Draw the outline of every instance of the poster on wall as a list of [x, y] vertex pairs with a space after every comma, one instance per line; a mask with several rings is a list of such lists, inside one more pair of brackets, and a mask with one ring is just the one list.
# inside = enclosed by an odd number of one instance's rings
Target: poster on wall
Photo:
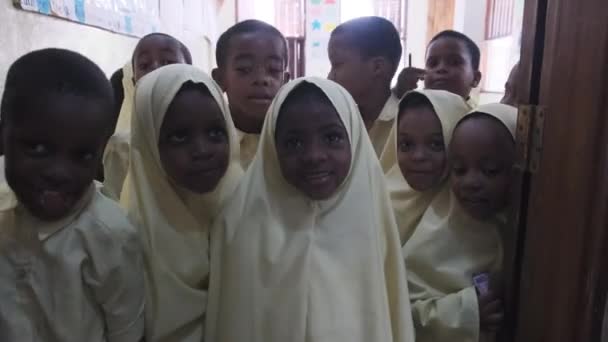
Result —
[[306, 50], [306, 75], [324, 77], [329, 73], [331, 67], [329, 61], [327, 53], [327, 47], [332, 30], [340, 23], [340, 0], [306, 0]]
[[115, 32], [138, 37], [158, 30], [160, 22], [159, 11], [159, 0], [13, 0], [15, 7], [23, 10], [47, 15], [101, 28]]

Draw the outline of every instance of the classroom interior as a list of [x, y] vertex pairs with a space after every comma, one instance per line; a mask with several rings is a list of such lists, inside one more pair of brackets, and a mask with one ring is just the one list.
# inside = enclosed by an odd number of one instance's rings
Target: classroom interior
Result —
[[[505, 341], [530, 342], [608, 341], [608, 278], [605, 261], [608, 257], [608, 104], [608, 1], [602, 0], [187, 0], [80, 1], [59, 0], [0, 0], [0, 78], [4, 79], [8, 68], [15, 59], [29, 51], [49, 47], [60, 47], [80, 52], [96, 62], [108, 76], [128, 62], [140, 35], [154, 31], [169, 33], [184, 42], [192, 53], [194, 65], [208, 72], [215, 66], [214, 44], [221, 33], [240, 20], [255, 18], [273, 24], [286, 35], [290, 48], [290, 72], [296, 76], [311, 75], [326, 76], [329, 66], [325, 49], [331, 29], [345, 20], [366, 15], [378, 15], [390, 19], [400, 32], [404, 50], [402, 66], [424, 67], [425, 48], [431, 36], [445, 29], [452, 29], [465, 33], [479, 45], [482, 51], [482, 81], [475, 94], [480, 103], [498, 102], [502, 97], [506, 80], [513, 65], [520, 60], [520, 74], [516, 83], [520, 97], [517, 139], [518, 155], [518, 186], [512, 195], [517, 204], [511, 218], [516, 228], [508, 238], [506, 290], [510, 300], [507, 305], [508, 326]], [[93, 6], [96, 18], [83, 17]]]

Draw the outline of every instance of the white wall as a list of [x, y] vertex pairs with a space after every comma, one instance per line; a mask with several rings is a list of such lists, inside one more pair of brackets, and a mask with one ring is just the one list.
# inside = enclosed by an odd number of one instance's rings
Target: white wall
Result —
[[411, 0], [406, 3], [408, 3], [407, 16], [406, 42], [405, 57], [412, 53], [412, 66], [420, 68], [424, 68], [427, 42], [427, 28], [428, 2], [425, 0]]
[[[109, 75], [122, 66], [131, 58], [132, 51], [138, 39], [113, 33], [100, 29], [56, 18], [15, 9], [10, 0], [1, 0], [0, 5], [0, 94], [3, 90], [4, 78], [9, 67], [15, 59], [30, 51], [50, 47], [56, 47], [69, 49], [82, 53], [94, 61]], [[209, 0], [178, 1], [172, 0], [161, 0], [161, 31], [174, 35], [185, 43], [191, 51], [194, 59], [194, 64], [208, 71], [214, 62], [213, 51], [215, 41], [213, 36], [234, 24], [234, 0], [225, 0], [220, 9], [215, 8], [216, 13], [210, 16], [201, 13], [198, 20], [191, 12], [175, 5], [190, 2], [195, 10], [211, 10], [207, 5], [216, 3]], [[199, 21], [205, 26], [210, 22], [209, 17], [217, 19], [212, 27], [203, 28], [213, 37], [205, 37], [200, 33], [196, 33], [192, 23]], [[189, 20], [189, 25], [183, 24], [185, 20]]]

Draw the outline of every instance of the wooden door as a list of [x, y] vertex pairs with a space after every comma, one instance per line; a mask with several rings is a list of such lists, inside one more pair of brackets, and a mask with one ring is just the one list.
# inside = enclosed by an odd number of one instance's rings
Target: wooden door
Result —
[[429, 41], [438, 33], [444, 30], [453, 29], [454, 25], [455, 0], [428, 0], [427, 30], [427, 41]]
[[520, 213], [524, 225], [517, 239], [520, 263], [511, 272], [512, 279], [518, 286], [510, 295], [518, 304], [513, 310], [512, 331], [516, 342], [600, 342], [608, 284], [608, 167], [608, 19], [608, 0], [529, 0], [526, 5], [522, 50], [520, 88], [527, 104], [537, 105], [544, 109], [544, 128], [542, 132], [542, 151], [536, 173], [520, 173], [524, 186], [523, 209]]

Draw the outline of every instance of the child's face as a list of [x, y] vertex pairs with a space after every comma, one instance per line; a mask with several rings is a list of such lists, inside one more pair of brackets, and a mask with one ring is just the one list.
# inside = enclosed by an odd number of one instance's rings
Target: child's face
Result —
[[517, 85], [517, 81], [519, 69], [519, 64], [516, 64], [512, 69], [510, 73], [507, 81], [505, 84], [505, 93], [501, 103], [513, 106], [518, 106], [519, 102], [519, 99]]
[[509, 187], [515, 156], [514, 143], [509, 133], [498, 123], [486, 118], [470, 118], [460, 124], [454, 132], [450, 146], [450, 153], [452, 160], [452, 184], [453, 190], [462, 207], [473, 217], [483, 220], [491, 218], [506, 207], [509, 196]]
[[162, 35], [152, 35], [140, 41], [136, 50], [133, 55], [133, 63], [134, 81], [135, 83], [145, 75], [165, 65], [174, 64], [186, 63], [181, 47], [178, 41], [169, 37]]
[[444, 37], [433, 42], [428, 46], [426, 61], [425, 88], [432, 89], [446, 90], [467, 99], [470, 95], [471, 89], [477, 87], [481, 78], [481, 73], [473, 69], [472, 61], [472, 57], [468, 51], [464, 42], [454, 38]]
[[328, 78], [344, 87], [351, 95], [358, 104], [369, 94], [368, 88], [373, 85], [374, 76], [369, 61], [364, 60], [359, 51], [352, 47], [349, 38], [343, 33], [336, 33], [331, 36], [328, 46], [328, 55], [331, 65], [331, 69]]
[[292, 105], [282, 109], [277, 123], [276, 140], [277, 152], [282, 174], [289, 183], [313, 200], [323, 200], [332, 196], [345, 179], [350, 169], [351, 157], [351, 148], [347, 132], [335, 109], [331, 105], [321, 102], [306, 105]]
[[7, 181], [23, 205], [37, 218], [47, 221], [53, 221], [66, 217], [91, 184], [100, 164], [103, 150], [109, 136], [109, 129], [112, 114], [104, 111], [99, 103], [85, 97], [66, 94], [55, 94], [36, 100], [28, 109], [21, 113], [13, 113], [16, 118], [4, 123], [3, 129], [6, 175]]
[[179, 92], [169, 107], [161, 126], [158, 145], [160, 157], [163, 168], [167, 174], [177, 185], [196, 193], [204, 193], [212, 191], [220, 181], [227, 169], [229, 161], [229, 143], [225, 120], [219, 107], [211, 95], [205, 94], [197, 89], [186, 89]]
[[279, 37], [269, 33], [252, 32], [236, 35], [230, 39], [226, 64], [220, 69], [214, 70], [214, 78], [220, 85], [227, 95], [232, 114], [236, 127], [248, 133], [260, 133], [268, 109], [279, 89], [290, 76], [286, 71], [285, 50], [284, 42]]
[[446, 174], [446, 153], [441, 123], [433, 109], [427, 106], [416, 106], [414, 107], [406, 107], [400, 114], [398, 125], [398, 160], [401, 171], [408, 184], [416, 191], [426, 191], [437, 185]]

